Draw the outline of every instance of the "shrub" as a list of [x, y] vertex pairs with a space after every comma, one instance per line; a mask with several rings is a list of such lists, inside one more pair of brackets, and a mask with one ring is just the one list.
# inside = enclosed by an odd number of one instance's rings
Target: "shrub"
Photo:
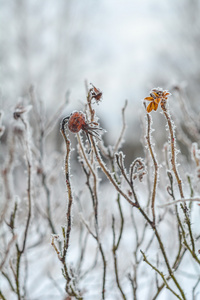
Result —
[[[179, 98], [180, 108], [172, 114], [178, 124], [176, 129], [170, 113], [173, 103], [169, 102], [170, 93], [160, 88], [152, 89], [149, 96], [143, 100], [146, 121], [144, 145], [145, 158], [136, 157], [127, 169], [125, 155], [121, 150], [126, 126], [125, 115], [127, 101], [122, 110], [122, 128], [115, 145], [105, 145], [103, 141], [104, 130], [100, 126], [95, 110], [97, 104], [104, 105], [101, 91], [92, 85], [88, 92], [84, 112], [75, 112], [62, 120], [60, 130], [64, 140], [65, 150], [51, 153], [48, 139], [66, 103], [62, 104], [52, 119], [46, 122], [33, 88], [30, 89], [31, 106], [17, 105], [13, 114], [15, 120], [7, 135], [7, 141], [2, 146], [1, 169], [2, 207], [0, 223], [1, 227], [1, 260], [0, 265], [1, 275], [0, 298], [13, 300], [14, 294], [17, 299], [73, 299], [163, 299], [163, 293], [169, 294], [171, 299], [194, 299], [199, 292], [199, 240], [200, 236], [198, 228], [199, 206], [199, 176], [200, 153], [197, 142], [200, 136], [197, 117], [190, 113], [180, 88], [175, 86], [172, 101]], [[153, 142], [153, 117], [157, 117], [159, 109], [165, 119], [168, 138], [161, 151]], [[180, 153], [177, 146], [178, 142], [192, 155], [186, 159]], [[72, 158], [72, 135], [76, 135], [77, 151]], [[0, 132], [2, 137], [5, 129], [2, 123], [3, 114], [1, 114]], [[180, 111], [183, 116], [183, 123], [177, 117]], [[64, 154], [64, 177], [61, 171]], [[77, 156], [79, 165], [74, 162]], [[66, 196], [63, 192], [66, 187]]]

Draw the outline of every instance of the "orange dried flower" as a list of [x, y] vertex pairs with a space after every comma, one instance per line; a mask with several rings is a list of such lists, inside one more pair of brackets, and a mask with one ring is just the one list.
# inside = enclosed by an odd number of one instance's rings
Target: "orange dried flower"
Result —
[[149, 97], [144, 98], [144, 100], [149, 101], [151, 101], [150, 102], [146, 109], [149, 114], [152, 110], [156, 111], [158, 107], [158, 104], [163, 100], [167, 100], [167, 98], [171, 95], [168, 91], [164, 90], [161, 88], [155, 88], [151, 90], [150, 95]]

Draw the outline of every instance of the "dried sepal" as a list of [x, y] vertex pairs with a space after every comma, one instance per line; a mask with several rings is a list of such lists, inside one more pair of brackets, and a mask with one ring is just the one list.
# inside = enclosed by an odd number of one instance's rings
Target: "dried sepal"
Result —
[[99, 91], [101, 90], [97, 88], [91, 83], [90, 83], [92, 86], [91, 90], [90, 88], [90, 93], [91, 99], [95, 99], [97, 104], [98, 103], [100, 102], [98, 101], [101, 101], [103, 93], [101, 92], [103, 91]]

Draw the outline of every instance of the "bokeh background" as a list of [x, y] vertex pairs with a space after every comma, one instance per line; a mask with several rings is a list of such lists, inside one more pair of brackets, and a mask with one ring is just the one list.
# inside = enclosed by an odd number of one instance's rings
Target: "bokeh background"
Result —
[[[200, 42], [200, 23], [199, 18], [200, 4], [198, 0], [164, 1], [126, 0], [122, 1], [114, 0], [101, 0], [97, 1], [87, 0], [61, 0], [57, 1], [51, 0], [38, 1], [34, 0], [1, 0], [0, 19], [1, 24], [0, 29], [0, 82], [1, 92], [0, 105], [7, 113], [5, 118], [9, 117], [9, 112], [21, 96], [26, 99], [30, 85], [34, 85], [49, 114], [56, 108], [65, 96], [65, 92], [70, 91], [70, 103], [63, 114], [68, 113], [75, 109], [83, 109], [83, 102], [85, 98], [85, 86], [84, 81], [91, 82], [102, 90], [104, 95], [104, 105], [98, 107], [98, 112], [102, 120], [112, 133], [109, 138], [113, 139], [118, 135], [120, 110], [126, 98], [130, 102], [127, 116], [131, 130], [138, 126], [138, 114], [142, 108], [141, 101], [153, 87], [161, 86], [165, 89], [171, 89], [172, 85], [177, 84], [185, 85], [188, 94], [192, 95], [192, 102], [198, 101], [200, 70], [199, 50]], [[138, 140], [138, 129], [135, 133], [135, 140]]]

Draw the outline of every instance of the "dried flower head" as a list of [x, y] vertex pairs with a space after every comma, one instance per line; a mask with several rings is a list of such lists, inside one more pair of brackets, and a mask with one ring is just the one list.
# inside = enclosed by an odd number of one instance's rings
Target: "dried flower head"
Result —
[[150, 91], [150, 96], [143, 99], [146, 101], [150, 101], [150, 102], [146, 109], [149, 114], [152, 110], [156, 111], [158, 107], [158, 104], [162, 101], [166, 101], [171, 94], [168, 91], [164, 90], [163, 89], [158, 87], [159, 88], [155, 88]]
[[90, 83], [92, 86], [91, 90], [90, 88], [91, 99], [95, 99], [97, 103], [102, 99], [102, 92], [98, 89], [91, 83]]
[[87, 123], [85, 114], [82, 112], [74, 111], [67, 117], [62, 120], [61, 127], [63, 131], [65, 128], [65, 126], [66, 124], [70, 132], [75, 133], [77, 133], [82, 130], [84, 131], [88, 139], [89, 143], [90, 143], [89, 135], [93, 136], [99, 139], [100, 141], [100, 135], [98, 131], [102, 131], [103, 129], [99, 127], [98, 123], [94, 122], [88, 122]]

